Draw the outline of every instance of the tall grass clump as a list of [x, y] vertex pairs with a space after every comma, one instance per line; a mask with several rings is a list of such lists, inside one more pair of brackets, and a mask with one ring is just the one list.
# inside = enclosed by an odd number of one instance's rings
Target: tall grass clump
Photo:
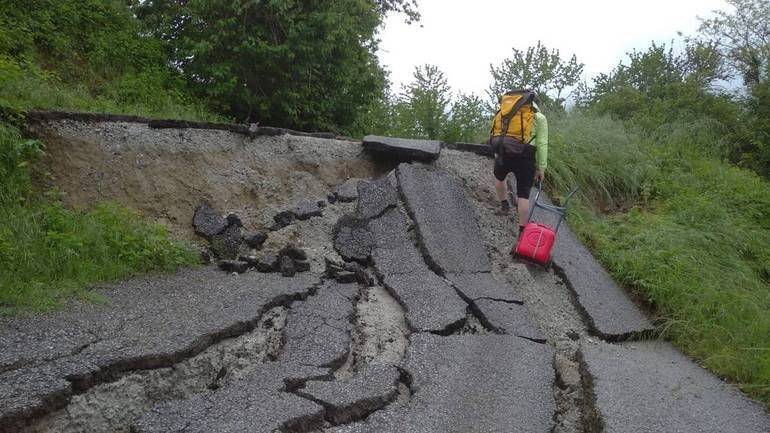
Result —
[[[721, 159], [724, 147], [721, 135], [710, 121], [666, 124], [646, 137], [622, 128], [620, 123], [586, 114], [576, 114], [561, 121], [554, 145], [550, 174], [554, 189], [562, 192], [575, 184], [584, 189], [584, 196], [572, 213], [571, 224], [617, 281], [651, 305], [663, 335], [710, 370], [737, 383], [750, 395], [770, 405], [770, 235], [770, 184], [751, 171], [730, 165]], [[631, 204], [621, 211], [604, 207], [607, 201]]]
[[107, 82], [89, 86], [82, 83], [64, 82], [56, 71], [44, 70], [33, 62], [23, 59], [14, 59], [0, 55], [0, 107], [8, 107], [18, 111], [25, 111], [33, 109], [64, 110], [138, 115], [157, 118], [174, 118], [205, 121], [221, 121], [228, 120], [223, 116], [217, 115], [207, 110], [202, 102], [196, 101], [177, 89], [182, 86], [174, 84], [178, 78], [162, 70], [156, 70], [126, 73]]
[[640, 134], [626, 128], [622, 122], [612, 119], [608, 116], [598, 116], [577, 111], [566, 115], [549, 118], [551, 134], [549, 142], [549, 152], [548, 181], [558, 191], [566, 191], [576, 187], [580, 188], [577, 196], [583, 204], [595, 204], [604, 209], [613, 209], [637, 202], [653, 172], [652, 162], [648, 154], [643, 149], [643, 140]]
[[171, 271], [181, 266], [194, 264], [199, 261], [192, 250], [172, 240], [165, 228], [145, 222], [138, 214], [114, 204], [102, 203], [89, 212], [67, 209], [53, 193], [41, 198], [32, 192], [28, 163], [42, 151], [42, 146], [38, 141], [22, 139], [17, 128], [0, 123], [0, 314], [14, 314], [25, 311], [45, 310], [58, 306], [70, 297], [92, 298], [88, 286], [96, 282], [120, 279], [142, 272], [157, 271]]

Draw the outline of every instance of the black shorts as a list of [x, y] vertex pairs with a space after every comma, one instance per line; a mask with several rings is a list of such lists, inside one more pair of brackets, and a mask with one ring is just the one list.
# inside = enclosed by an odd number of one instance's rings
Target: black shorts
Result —
[[517, 157], [504, 159], [499, 156], [495, 159], [494, 171], [494, 175], [497, 180], [504, 181], [506, 177], [509, 173], [513, 173], [516, 179], [516, 192], [518, 198], [529, 198], [531, 189], [534, 183], [535, 169], [535, 163], [534, 152], [529, 151]]

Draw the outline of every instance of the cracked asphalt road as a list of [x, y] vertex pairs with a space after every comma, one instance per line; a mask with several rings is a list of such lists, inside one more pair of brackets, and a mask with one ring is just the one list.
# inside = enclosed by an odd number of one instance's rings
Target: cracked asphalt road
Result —
[[[297, 224], [302, 234], [325, 245], [309, 245], [310, 260], [321, 263], [328, 251], [356, 251], [355, 258], [378, 278], [373, 286], [337, 283], [317, 269], [290, 278], [253, 271], [233, 276], [211, 268], [183, 270], [170, 276], [139, 278], [103, 288], [106, 305], [77, 304], [55, 314], [0, 321], [0, 432], [79, 432], [84, 431], [169, 432], [642, 432], [769, 432], [770, 418], [765, 410], [664, 343], [614, 340], [647, 338], [649, 323], [578, 243], [571, 237], [560, 241], [559, 275], [510, 262], [513, 222], [494, 217], [489, 160], [465, 152], [441, 150], [429, 142], [432, 164], [403, 163], [378, 179], [359, 181], [355, 195], [345, 187], [356, 208], [337, 203], [357, 230], [332, 230], [338, 214], [331, 212]], [[391, 152], [401, 144], [394, 140], [376, 152]], [[407, 156], [422, 144], [410, 139]]]

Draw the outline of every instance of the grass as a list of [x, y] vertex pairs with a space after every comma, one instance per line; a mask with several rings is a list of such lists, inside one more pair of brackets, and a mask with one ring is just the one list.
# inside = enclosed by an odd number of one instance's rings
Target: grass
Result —
[[654, 137], [644, 137], [613, 120], [578, 113], [556, 121], [558, 134], [553, 140], [550, 179], [556, 191], [565, 191], [572, 185], [581, 185], [582, 195], [571, 216], [571, 225], [618, 282], [654, 306], [664, 336], [713, 372], [738, 384], [746, 393], [770, 406], [770, 243], [770, 184], [752, 172], [734, 167], [717, 158], [719, 143], [708, 131], [708, 125], [668, 125]]
[[190, 248], [173, 241], [165, 228], [147, 222], [134, 212], [116, 204], [100, 203], [88, 212], [65, 208], [55, 193], [40, 194], [32, 189], [28, 164], [44, 150], [42, 144], [34, 140], [23, 139], [16, 127], [0, 121], [0, 315], [14, 315], [31, 311], [43, 311], [58, 307], [72, 298], [94, 299], [94, 294], [87, 288], [98, 282], [115, 280], [150, 271], [172, 271], [180, 267], [199, 263], [199, 258]]
[[138, 115], [154, 118], [170, 118], [203, 121], [227, 121], [231, 119], [212, 113], [201, 102], [196, 101], [175, 89], [179, 88], [172, 77], [162, 71], [151, 70], [137, 73], [127, 73], [110, 81], [72, 84], [62, 81], [56, 73], [42, 69], [33, 62], [0, 56], [0, 106], [15, 111], [27, 111], [31, 109], [64, 110]]

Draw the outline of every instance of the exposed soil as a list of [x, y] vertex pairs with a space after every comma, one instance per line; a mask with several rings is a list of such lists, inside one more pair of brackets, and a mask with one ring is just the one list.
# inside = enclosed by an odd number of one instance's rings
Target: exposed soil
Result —
[[71, 206], [87, 208], [99, 201], [111, 200], [137, 210], [143, 214], [168, 226], [176, 234], [186, 239], [196, 239], [190, 224], [194, 208], [203, 201], [208, 201], [215, 208], [225, 213], [232, 212], [239, 214], [247, 230], [272, 226], [272, 217], [300, 198], [323, 200], [331, 189], [348, 178], [377, 176], [382, 171], [362, 151], [360, 144], [355, 142], [286, 135], [250, 137], [228, 131], [195, 129], [153, 129], [142, 123], [121, 122], [87, 123], [70, 120], [32, 124], [30, 131], [46, 143], [46, 154], [38, 168], [37, 183], [42, 186], [55, 186], [64, 193], [64, 201]]
[[[114, 200], [168, 226], [176, 235], [189, 240], [197, 239], [190, 224], [195, 206], [205, 201], [224, 214], [234, 212], [242, 219], [246, 231], [272, 227], [274, 215], [300, 199], [323, 200], [332, 189], [350, 177], [367, 178], [380, 176], [393, 167], [392, 162], [376, 162], [362, 152], [360, 143], [288, 135], [253, 137], [217, 130], [152, 129], [142, 123], [118, 122], [93, 124], [65, 120], [34, 125], [32, 130], [47, 142], [47, 154], [43, 163], [51, 177], [39, 177], [38, 182], [56, 184], [70, 206], [87, 207], [98, 201]], [[490, 159], [470, 153], [444, 149], [437, 165], [458, 175], [464, 182], [492, 262], [495, 276], [513, 287], [557, 352], [553, 365], [558, 379], [554, 385], [556, 432], [581, 432], [582, 389], [576, 360], [577, 340], [588, 335], [565, 286], [553, 273], [511, 261], [509, 251], [515, 239], [515, 219], [496, 216]], [[213, 379], [226, 370], [224, 377], [235, 376], [276, 353], [275, 334], [283, 325], [287, 312], [279, 307], [264, 317], [271, 326], [261, 326], [249, 335], [224, 342], [173, 368], [131, 373], [117, 382], [101, 385], [75, 398], [66, 409], [52, 414], [40, 421], [31, 431], [84, 431], [124, 431], [130, 420], [159, 401], [185, 397], [220, 385]], [[353, 376], [362, 366], [398, 363], [408, 346], [408, 331], [402, 306], [383, 288], [361, 286], [358, 299], [348, 359], [334, 374], [339, 379]], [[274, 253], [287, 244], [295, 244], [308, 253], [312, 273], [322, 275], [325, 258], [341, 261], [331, 244], [334, 225], [341, 215], [353, 212], [356, 203], [338, 203], [324, 207], [323, 216], [297, 222], [273, 232], [257, 254]], [[471, 313], [453, 333], [474, 334], [490, 332]], [[404, 384], [398, 401], [407, 402], [409, 393]], [[240, 356], [248, 345], [248, 356]]]

